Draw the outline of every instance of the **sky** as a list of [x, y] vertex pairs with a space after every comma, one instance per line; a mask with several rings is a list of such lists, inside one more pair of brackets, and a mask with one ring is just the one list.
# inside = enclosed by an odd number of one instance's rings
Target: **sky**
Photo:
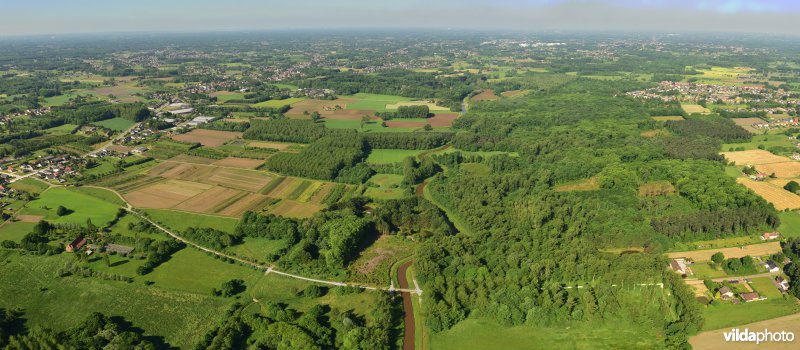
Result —
[[532, 31], [583, 30], [691, 32], [695, 31], [772, 33], [791, 34], [800, 33], [800, 0], [488, 0], [221, 0], [0, 0], [0, 36], [9, 36], [72, 33], [137, 32], [187, 32], [210, 31], [378, 28], [412, 28], [528, 30]]

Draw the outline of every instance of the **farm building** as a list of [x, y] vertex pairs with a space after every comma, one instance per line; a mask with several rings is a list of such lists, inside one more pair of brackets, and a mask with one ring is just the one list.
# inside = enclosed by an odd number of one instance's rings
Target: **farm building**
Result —
[[671, 259], [670, 264], [670, 268], [674, 271], [682, 275], [687, 275], [689, 270], [688, 269], [686, 265], [686, 263], [684, 259]]
[[761, 239], [764, 240], [771, 240], [776, 239], [780, 237], [780, 233], [778, 232], [766, 232], [762, 234]]
[[779, 276], [774, 279], [774, 282], [777, 288], [782, 292], [787, 292], [789, 288], [789, 284], [787, 280], [783, 277]]
[[170, 111], [171, 114], [176, 115], [182, 115], [189, 114], [194, 112], [194, 108], [187, 108], [183, 109], [180, 109], [172, 111]]
[[719, 296], [723, 299], [730, 299], [734, 297], [734, 294], [732, 290], [728, 287], [727, 286], [723, 286], [718, 290]]
[[66, 252], [74, 252], [80, 250], [87, 242], [85, 238], [83, 237], [77, 237], [76, 239], [66, 246]]

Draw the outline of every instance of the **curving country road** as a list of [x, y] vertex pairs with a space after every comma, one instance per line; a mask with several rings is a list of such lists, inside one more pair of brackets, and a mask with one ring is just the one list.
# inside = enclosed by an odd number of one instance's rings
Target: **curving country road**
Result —
[[398, 289], [391, 286], [385, 287], [326, 280], [312, 278], [281, 271], [276, 269], [274, 265], [263, 265], [215, 250], [198, 244], [187, 239], [155, 222], [148, 217], [140, 213], [118, 192], [112, 189], [96, 186], [82, 186], [89, 188], [97, 188], [110, 191], [118, 196], [126, 205], [124, 209], [128, 212], [149, 223], [158, 229], [177, 240], [202, 251], [239, 262], [240, 263], [265, 271], [265, 274], [272, 273], [292, 278], [320, 284], [354, 287], [369, 290], [373, 290], [396, 291], [421, 295], [422, 291], [415, 283], [415, 289], [411, 289], [402, 287]]

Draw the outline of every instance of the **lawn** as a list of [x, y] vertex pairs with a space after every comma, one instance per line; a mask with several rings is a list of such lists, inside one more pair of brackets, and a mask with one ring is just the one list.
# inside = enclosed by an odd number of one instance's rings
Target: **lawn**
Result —
[[19, 243], [22, 238], [23, 237], [32, 231], [33, 227], [37, 224], [29, 222], [9, 222], [11, 221], [3, 223], [0, 227], [0, 241], [10, 240]]
[[367, 159], [367, 163], [378, 164], [384, 164], [401, 162], [407, 157], [417, 157], [421, 153], [426, 151], [424, 150], [413, 150], [391, 149], [373, 149]]
[[451, 329], [443, 332], [430, 335], [430, 348], [437, 350], [503, 349], [507, 350], [516, 349], [646, 349], [662, 348], [663, 344], [657, 335], [650, 329], [645, 328], [637, 324], [614, 324], [620, 322], [608, 321], [596, 324], [575, 324], [570, 327], [560, 328], [529, 327], [525, 326], [505, 327], [488, 320], [475, 317], [471, 317], [459, 323]]
[[741, 303], [736, 305], [729, 303], [721, 303], [717, 305], [708, 306], [704, 311], [705, 323], [702, 330], [711, 330], [725, 328], [774, 318], [800, 312], [800, 305], [797, 304], [796, 299], [773, 298], [765, 300], [746, 303]]
[[239, 220], [233, 218], [192, 213], [172, 210], [154, 209], [143, 209], [152, 220], [163, 224], [169, 228], [180, 232], [192, 227], [208, 227], [232, 233]]
[[761, 295], [766, 297], [769, 299], [775, 299], [784, 297], [780, 291], [779, 291], [773, 282], [773, 277], [761, 277], [752, 279], [751, 280], [750, 286], [757, 292]]
[[128, 119], [116, 117], [116, 118], [109, 119], [93, 123], [95, 125], [99, 126], [116, 131], [122, 131], [127, 130], [133, 126], [135, 122]]
[[399, 96], [374, 94], [358, 93], [352, 96], [345, 96], [360, 99], [358, 101], [351, 103], [346, 106], [347, 109], [366, 110], [373, 110], [377, 112], [387, 112], [386, 105], [389, 104], [396, 104], [403, 101], [411, 101], [414, 99]]
[[182, 348], [191, 348], [223, 318], [231, 303], [231, 299], [213, 297], [204, 291], [186, 292], [143, 285], [142, 280], [149, 277], [140, 277], [133, 283], [88, 278], [72, 277], [58, 278], [56, 273], [67, 262], [74, 259], [71, 255], [63, 254], [53, 256], [21, 255], [14, 253], [0, 263], [3, 272], [0, 276], [0, 307], [24, 309], [28, 326], [40, 325], [60, 331], [77, 326], [91, 313], [97, 311], [107, 315], [122, 316], [128, 321], [143, 329], [148, 336], [163, 336], [170, 345]]
[[17, 190], [32, 193], [40, 193], [47, 189], [49, 186], [48, 184], [42, 181], [31, 178], [26, 178], [19, 181], [12, 183], [10, 187]]
[[783, 236], [788, 237], [796, 237], [800, 236], [800, 213], [793, 211], [788, 212], [782, 212], [778, 213], [781, 223], [778, 230]]
[[[117, 205], [89, 195], [70, 190], [62, 187], [55, 187], [41, 193], [40, 198], [28, 203], [25, 209], [20, 212], [23, 214], [34, 215], [40, 215], [44, 216], [46, 220], [58, 223], [70, 223], [84, 225], [87, 221], [87, 219], [91, 219], [94, 224], [100, 226], [104, 225], [115, 217], [119, 206]], [[59, 217], [56, 213], [56, 209], [62, 205], [73, 212], [67, 215]]]
[[712, 267], [709, 263], [705, 262], [698, 262], [690, 266], [695, 278], [701, 279], [712, 278], [710, 279], [724, 277], [728, 276], [724, 270], [720, 269], [718, 270]]
[[63, 125], [51, 128], [44, 130], [46, 132], [55, 135], [67, 135], [73, 133], [78, 127], [78, 125], [70, 124], [63, 124]]
[[289, 98], [281, 100], [270, 100], [251, 105], [254, 107], [259, 108], [278, 108], [296, 103], [304, 100], [306, 98]]

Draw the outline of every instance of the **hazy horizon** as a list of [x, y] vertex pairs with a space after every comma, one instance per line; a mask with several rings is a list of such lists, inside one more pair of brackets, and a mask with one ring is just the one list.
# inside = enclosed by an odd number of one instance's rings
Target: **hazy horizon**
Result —
[[792, 34], [800, 33], [800, 25], [793, 19], [800, 14], [800, 2], [786, 1], [718, 0], [672, 0], [567, 1], [563, 0], [475, 0], [405, 1], [401, 3], [381, 3], [358, 0], [336, 0], [330, 1], [296, 0], [289, 3], [264, 2], [253, 0], [235, 0], [224, 2], [204, 0], [159, 2], [152, 0], [132, 2], [106, 2], [95, 0], [80, 0], [65, 2], [50, 0], [35, 0], [24, 2], [0, 0], [0, 36], [21, 36], [65, 34], [143, 32], [193, 32], [339, 29], [445, 29], [547, 31], [648, 31], [675, 32], [734, 32]]

